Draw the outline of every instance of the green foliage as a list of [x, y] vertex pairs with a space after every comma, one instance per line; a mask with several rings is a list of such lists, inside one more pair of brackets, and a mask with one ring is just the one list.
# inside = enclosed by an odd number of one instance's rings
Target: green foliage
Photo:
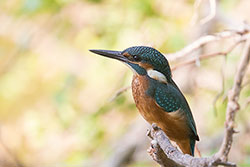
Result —
[[230, 10], [234, 8], [238, 1], [239, 0], [228, 0], [230, 1], [226, 0], [222, 0], [221, 5], [222, 3], [222, 6], [224, 9], [229, 11]]
[[103, 2], [103, 0], [86, 0], [93, 3], [99, 3]]
[[23, 5], [20, 10], [21, 10], [22, 13], [29, 14], [38, 14], [42, 12], [58, 12], [63, 6], [67, 1], [68, 0], [23, 0]]
[[173, 32], [173, 34], [172, 32], [168, 38], [169, 39], [164, 42], [166, 43], [163, 43], [163, 47], [167, 48], [168, 52], [175, 52], [181, 49], [185, 46], [186, 42], [183, 36], [184, 35], [176, 31]]
[[154, 6], [154, 1], [148, 0], [130, 0], [131, 5], [136, 11], [140, 12], [142, 16], [146, 17], [151, 16], [155, 16], [157, 14], [157, 10]]

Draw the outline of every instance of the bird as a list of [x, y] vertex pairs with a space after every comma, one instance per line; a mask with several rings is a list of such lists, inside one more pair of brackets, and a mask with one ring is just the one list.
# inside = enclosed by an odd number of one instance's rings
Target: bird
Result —
[[145, 46], [133, 46], [121, 51], [106, 50], [90, 49], [91, 52], [109, 58], [119, 60], [125, 64], [133, 71], [132, 90], [133, 97], [137, 108], [144, 119], [151, 124], [155, 123], [163, 130], [170, 140], [175, 142], [184, 154], [188, 154], [194, 156], [195, 143], [200, 140], [197, 132], [196, 125], [188, 103], [181, 91], [173, 80], [170, 66], [165, 56], [157, 50], [151, 47]]

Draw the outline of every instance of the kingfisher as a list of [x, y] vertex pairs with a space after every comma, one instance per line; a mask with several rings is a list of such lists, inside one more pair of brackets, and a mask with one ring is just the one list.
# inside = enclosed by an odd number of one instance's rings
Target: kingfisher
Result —
[[100, 50], [92, 49], [90, 51], [96, 54], [121, 61], [129, 67], [133, 71], [132, 88], [132, 93], [136, 106], [140, 113], [147, 122], [151, 124], [156, 123], [166, 134], [169, 138], [177, 144], [184, 154], [188, 154], [194, 156], [195, 143], [199, 140], [194, 119], [186, 99], [172, 78], [170, 66], [165, 56], [155, 49], [151, 47], [143, 46], [133, 46], [135, 47], [130, 47], [122, 51]]

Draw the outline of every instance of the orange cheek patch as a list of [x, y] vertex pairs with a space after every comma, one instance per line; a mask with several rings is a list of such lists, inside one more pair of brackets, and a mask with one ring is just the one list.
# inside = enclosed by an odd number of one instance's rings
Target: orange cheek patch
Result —
[[138, 65], [146, 70], [149, 69], [153, 69], [153, 66], [152, 65], [147, 63], [137, 62], [132, 61], [133, 57], [127, 52], [123, 53], [124, 58], [125, 57], [133, 63], [135, 64], [139, 64]]
[[140, 64], [138, 65], [147, 70], [148, 69], [153, 69], [153, 66], [152, 65], [147, 63], [143, 63], [139, 62], [138, 64]]
[[126, 53], [123, 53], [123, 56], [127, 58], [127, 59], [131, 59], [132, 57], [128, 52], [124, 52]]

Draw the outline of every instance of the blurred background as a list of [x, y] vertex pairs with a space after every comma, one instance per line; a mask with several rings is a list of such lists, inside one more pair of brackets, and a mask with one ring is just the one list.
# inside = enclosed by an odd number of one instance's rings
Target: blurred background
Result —
[[[107, 49], [122, 50], [130, 46], [139, 45], [153, 46], [163, 53], [174, 53], [201, 36], [237, 27], [243, 20], [250, 21], [249, 0], [217, 0], [216, 14], [211, 20], [201, 25], [199, 21], [210, 13], [210, 5], [208, 0], [204, 0], [197, 6], [195, 0], [119, 0], [0, 0], [0, 167], [80, 167], [103, 166], [113, 167], [117, 166], [141, 166], [148, 167], [157, 165], [146, 152], [151, 141], [145, 136], [148, 125], [139, 114], [134, 104], [129, 87], [132, 79], [132, 72], [124, 65], [116, 61], [106, 59], [89, 52], [88, 49]], [[227, 91], [231, 88], [238, 61], [242, 52], [242, 46], [239, 46], [226, 57], [218, 57], [205, 60], [195, 64], [179, 68], [172, 72], [174, 79], [184, 93], [191, 107], [196, 122], [200, 140], [198, 146], [203, 156], [209, 156], [217, 151], [222, 141], [225, 116]], [[250, 87], [250, 69], [248, 69], [240, 98], [241, 109], [237, 116], [236, 123], [239, 133], [234, 136], [233, 148], [230, 153], [230, 160], [237, 163], [241, 166], [250, 166], [250, 109], [249, 105]], [[230, 40], [225, 40], [207, 45], [198, 50], [193, 56], [209, 52], [221, 51], [230, 46]], [[119, 96], [114, 97], [119, 90], [129, 88]], [[171, 66], [181, 62], [170, 62]]]

